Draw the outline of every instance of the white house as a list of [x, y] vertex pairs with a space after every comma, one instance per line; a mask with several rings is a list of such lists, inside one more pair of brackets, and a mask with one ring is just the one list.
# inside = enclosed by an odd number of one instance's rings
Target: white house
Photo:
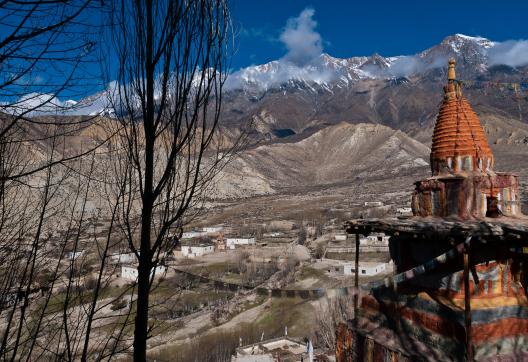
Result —
[[[138, 277], [138, 270], [136, 267], [130, 266], [122, 266], [121, 269], [121, 278], [126, 279], [124, 280], [136, 281]], [[155, 278], [156, 277], [160, 277], [161, 276], [167, 271], [167, 267], [162, 265], [160, 265], [151, 271]]]
[[202, 231], [208, 234], [211, 233], [217, 233], [223, 230], [223, 226], [213, 226], [211, 227], [204, 227], [203, 226]]
[[347, 240], [347, 235], [345, 234], [336, 234], [334, 237], [335, 240], [338, 241], [343, 241]]
[[189, 231], [191, 232], [186, 232], [182, 233], [182, 235], [181, 239], [190, 239], [202, 237], [207, 235], [207, 232], [203, 231]]
[[203, 243], [199, 244], [182, 244], [181, 247], [181, 253], [183, 257], [191, 258], [198, 257], [208, 254], [213, 253], [214, 251], [214, 244], [210, 243]]
[[133, 253], [118, 253], [110, 256], [110, 260], [114, 263], [119, 264], [126, 264], [133, 263], [137, 261], [136, 255]]
[[386, 271], [387, 269], [387, 263], [382, 263], [366, 262], [359, 265], [359, 274], [362, 275], [375, 275]]
[[[285, 336], [271, 339], [240, 347], [235, 350], [235, 354], [231, 357], [231, 362], [272, 362], [282, 360], [279, 356], [283, 355], [287, 356], [288, 361], [313, 361], [313, 347], [310, 340], [307, 345], [298, 340], [288, 337], [286, 333]], [[287, 332], [287, 328], [286, 326], [285, 332]]]
[[396, 208], [398, 209], [396, 211], [398, 215], [412, 215], [412, 208], [408, 207], [404, 207], [400, 208]]
[[388, 246], [390, 237], [382, 233], [378, 233], [374, 234], [371, 234], [366, 237], [361, 238], [360, 241], [360, 245], [365, 246]]
[[234, 249], [238, 246], [247, 245], [254, 245], [256, 244], [256, 240], [253, 236], [252, 238], [226, 238], [226, 248], [229, 249]]
[[[386, 271], [388, 263], [366, 262], [359, 262], [359, 275], [366, 276], [372, 276]], [[347, 263], [343, 265], [343, 275], [351, 275], [355, 274], [355, 268], [353, 263]]]
[[271, 232], [263, 234], [264, 237], [269, 237], [274, 238], [281, 237], [282, 235], [282, 233], [280, 232]]

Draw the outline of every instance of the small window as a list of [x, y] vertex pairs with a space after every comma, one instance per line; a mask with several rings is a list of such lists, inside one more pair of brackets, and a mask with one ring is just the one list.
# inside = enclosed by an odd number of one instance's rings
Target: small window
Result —
[[366, 270], [363, 269], [361, 270], [362, 274], [366, 274]]

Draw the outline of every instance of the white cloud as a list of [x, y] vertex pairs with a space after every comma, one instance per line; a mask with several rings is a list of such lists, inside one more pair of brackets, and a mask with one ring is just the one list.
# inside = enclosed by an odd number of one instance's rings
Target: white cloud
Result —
[[58, 99], [58, 98], [51, 94], [39, 93], [29, 93], [19, 98], [16, 102], [12, 103], [5, 103], [2, 107], [4, 112], [14, 114], [21, 114], [28, 111], [28, 110], [32, 110], [29, 115], [33, 115], [37, 113], [45, 113], [54, 112], [59, 108], [63, 107], [63, 102]]
[[321, 56], [323, 49], [323, 41], [321, 36], [315, 29], [318, 23], [313, 19], [315, 12], [313, 8], [306, 8], [296, 17], [289, 18], [278, 39], [286, 46], [287, 53], [278, 60], [263, 65], [244, 68], [231, 74], [226, 84], [226, 89], [235, 89], [246, 83], [253, 83], [264, 89], [282, 84], [295, 79], [320, 83], [329, 82], [338, 75], [322, 65]]
[[302, 66], [316, 59], [323, 51], [322, 39], [320, 34], [315, 30], [317, 23], [313, 18], [315, 12], [313, 8], [307, 8], [302, 11], [298, 17], [288, 19], [286, 26], [280, 36], [280, 40], [286, 47], [289, 52], [282, 58], [299, 66]]
[[445, 66], [448, 60], [447, 56], [439, 56], [434, 58], [432, 62], [427, 62], [422, 58], [418, 56], [414, 55], [415, 56], [402, 56], [398, 57], [393, 61], [388, 69], [388, 75], [394, 77], [407, 77], [416, 74], [425, 72], [429, 70]]
[[528, 40], [511, 40], [503, 42], [497, 43], [488, 50], [488, 65], [497, 65], [501, 64], [516, 67], [528, 64]]
[[419, 70], [424, 69], [424, 63], [422, 59], [416, 56], [401, 56], [396, 59], [390, 66], [388, 70], [391, 75], [395, 77], [405, 77], [415, 73]]

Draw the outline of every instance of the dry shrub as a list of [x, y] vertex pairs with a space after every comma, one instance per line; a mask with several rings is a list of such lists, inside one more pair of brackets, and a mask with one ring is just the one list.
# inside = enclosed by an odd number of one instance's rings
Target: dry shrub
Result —
[[120, 298], [122, 299], [119, 299], [112, 301], [111, 306], [112, 307], [110, 307], [112, 311], [116, 311], [124, 308], [127, 307], [128, 303], [126, 299]]

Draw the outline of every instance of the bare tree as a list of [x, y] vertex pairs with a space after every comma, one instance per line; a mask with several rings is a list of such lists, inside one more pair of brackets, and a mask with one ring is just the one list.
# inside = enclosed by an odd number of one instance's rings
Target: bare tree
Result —
[[[101, 146], [104, 142], [88, 148], [69, 148], [68, 138], [96, 121], [98, 117], [60, 117], [75, 107], [58, 101], [59, 96], [76, 98], [91, 91], [96, 84], [91, 82], [83, 68], [93, 61], [91, 57], [99, 25], [90, 18], [100, 10], [99, 2], [91, 0], [56, 1], [52, 0], [22, 1], [0, 1], [0, 99], [0, 318], [2, 322], [0, 352], [1, 360], [68, 359], [85, 358], [90, 353], [96, 351], [104, 357], [119, 351], [120, 332], [108, 334], [111, 338], [90, 342], [91, 322], [102, 318], [99, 312], [106, 304], [100, 302], [100, 294], [109, 284], [109, 270], [104, 252], [101, 258], [101, 267], [95, 272], [92, 261], [82, 253], [90, 236], [88, 225], [92, 222], [87, 203], [93, 182], [94, 150]], [[104, 251], [108, 250], [109, 242], [94, 240]], [[90, 306], [85, 311], [78, 306]]]
[[221, 162], [223, 149], [215, 135], [218, 128], [222, 91], [227, 69], [225, 62], [229, 25], [228, 9], [225, 0], [147, 1], [123, 1], [115, 3], [112, 10], [113, 42], [119, 60], [116, 93], [112, 99], [117, 117], [116, 129], [120, 129], [116, 138], [119, 146], [114, 156], [119, 184], [127, 185], [120, 206], [122, 228], [126, 231], [129, 246], [138, 258], [137, 298], [134, 337], [134, 360], [141, 361], [146, 360], [146, 344], [150, 329], [148, 320], [149, 295], [152, 285], [152, 272], [174, 245], [173, 230], [181, 230], [186, 215], [199, 210], [202, 201]]
[[[89, 106], [89, 102], [76, 103], [70, 99], [80, 98], [102, 88], [103, 77], [101, 77], [96, 66], [102, 24], [98, 21], [105, 8], [104, 3], [96, 0], [75, 0], [67, 1], [45, 0], [25, 1], [5, 0], [0, 3], [0, 144], [32, 143], [38, 145], [51, 141], [49, 137], [71, 136], [96, 122], [99, 116], [73, 116], [80, 112], [83, 107]], [[10, 173], [2, 173], [0, 181], [11, 180], [30, 175], [45, 170], [48, 165], [40, 160], [35, 161], [30, 159], [12, 168]], [[52, 166], [88, 155], [105, 142], [101, 143], [79, 152], [65, 152], [61, 154], [61, 148], [68, 151], [67, 147], [56, 147]], [[56, 127], [52, 133], [48, 126]], [[61, 102], [60, 98], [70, 100]]]
[[[96, 14], [98, 1], [26, 1], [0, 1], [0, 25], [14, 30], [0, 41], [0, 65], [12, 75], [0, 80], [0, 90], [3, 96], [0, 132], [0, 266], [0, 317], [5, 328], [0, 330], [2, 359], [86, 359], [95, 353], [101, 360], [128, 349], [125, 330], [135, 315], [134, 354], [136, 360], [146, 360], [146, 339], [153, 328], [148, 326], [149, 294], [153, 288], [152, 271], [173, 247], [185, 222], [199, 212], [216, 173], [225, 161], [231, 146], [222, 144], [221, 137], [217, 137], [222, 91], [226, 73], [225, 56], [229, 23], [227, 4], [223, 1], [127, 1], [106, 3], [111, 19], [112, 38], [119, 63], [115, 92], [108, 97], [116, 116], [113, 120], [88, 117], [62, 118], [66, 107], [56, 97], [69, 93], [81, 82], [86, 90], [86, 78], [77, 74], [94, 45], [89, 33], [98, 31], [96, 27], [83, 34], [79, 27], [85, 14]], [[111, 284], [116, 266], [108, 263], [110, 252], [120, 246], [123, 237], [138, 259], [139, 282], [115, 293]], [[95, 146], [69, 149], [68, 137], [99, 121], [109, 133]], [[88, 201], [95, 191], [106, 195], [107, 214], [90, 215]], [[100, 218], [108, 226], [103, 236], [91, 228]], [[35, 81], [49, 66], [53, 75], [46, 84]], [[103, 310], [120, 306], [110, 318]], [[35, 163], [32, 151], [40, 153]], [[89, 244], [92, 249], [83, 254]]]
[[354, 312], [352, 298], [339, 296], [325, 300], [325, 303], [321, 303], [320, 306], [321, 311], [317, 313], [316, 322], [319, 327], [316, 331], [316, 336], [319, 343], [322, 348], [329, 349], [335, 348], [336, 338], [336, 332], [338, 324], [354, 318]]
[[[89, 227], [99, 216], [90, 211], [88, 205], [88, 194], [93, 191], [95, 156], [85, 164], [80, 158], [76, 165], [60, 166], [48, 166], [44, 175], [36, 174], [24, 184], [8, 187], [6, 200], [17, 208], [17, 216], [5, 220], [10, 221], [1, 232], [0, 257], [2, 258], [0, 280], [0, 317], [2, 321], [0, 355], [4, 360], [37, 359], [85, 359], [91, 355], [110, 356], [129, 347], [123, 344], [123, 329], [127, 324], [131, 309], [124, 309], [110, 319], [103, 310], [117, 299], [132, 295], [133, 289], [116, 290], [119, 294], [105, 301], [101, 295], [114, 289], [110, 284], [115, 273], [115, 266], [108, 263], [108, 255], [113, 243], [115, 208], [108, 223], [107, 236], [98, 237]], [[49, 161], [53, 161], [54, 153], [53, 148], [47, 152]], [[116, 205], [113, 197], [109, 205]]]

